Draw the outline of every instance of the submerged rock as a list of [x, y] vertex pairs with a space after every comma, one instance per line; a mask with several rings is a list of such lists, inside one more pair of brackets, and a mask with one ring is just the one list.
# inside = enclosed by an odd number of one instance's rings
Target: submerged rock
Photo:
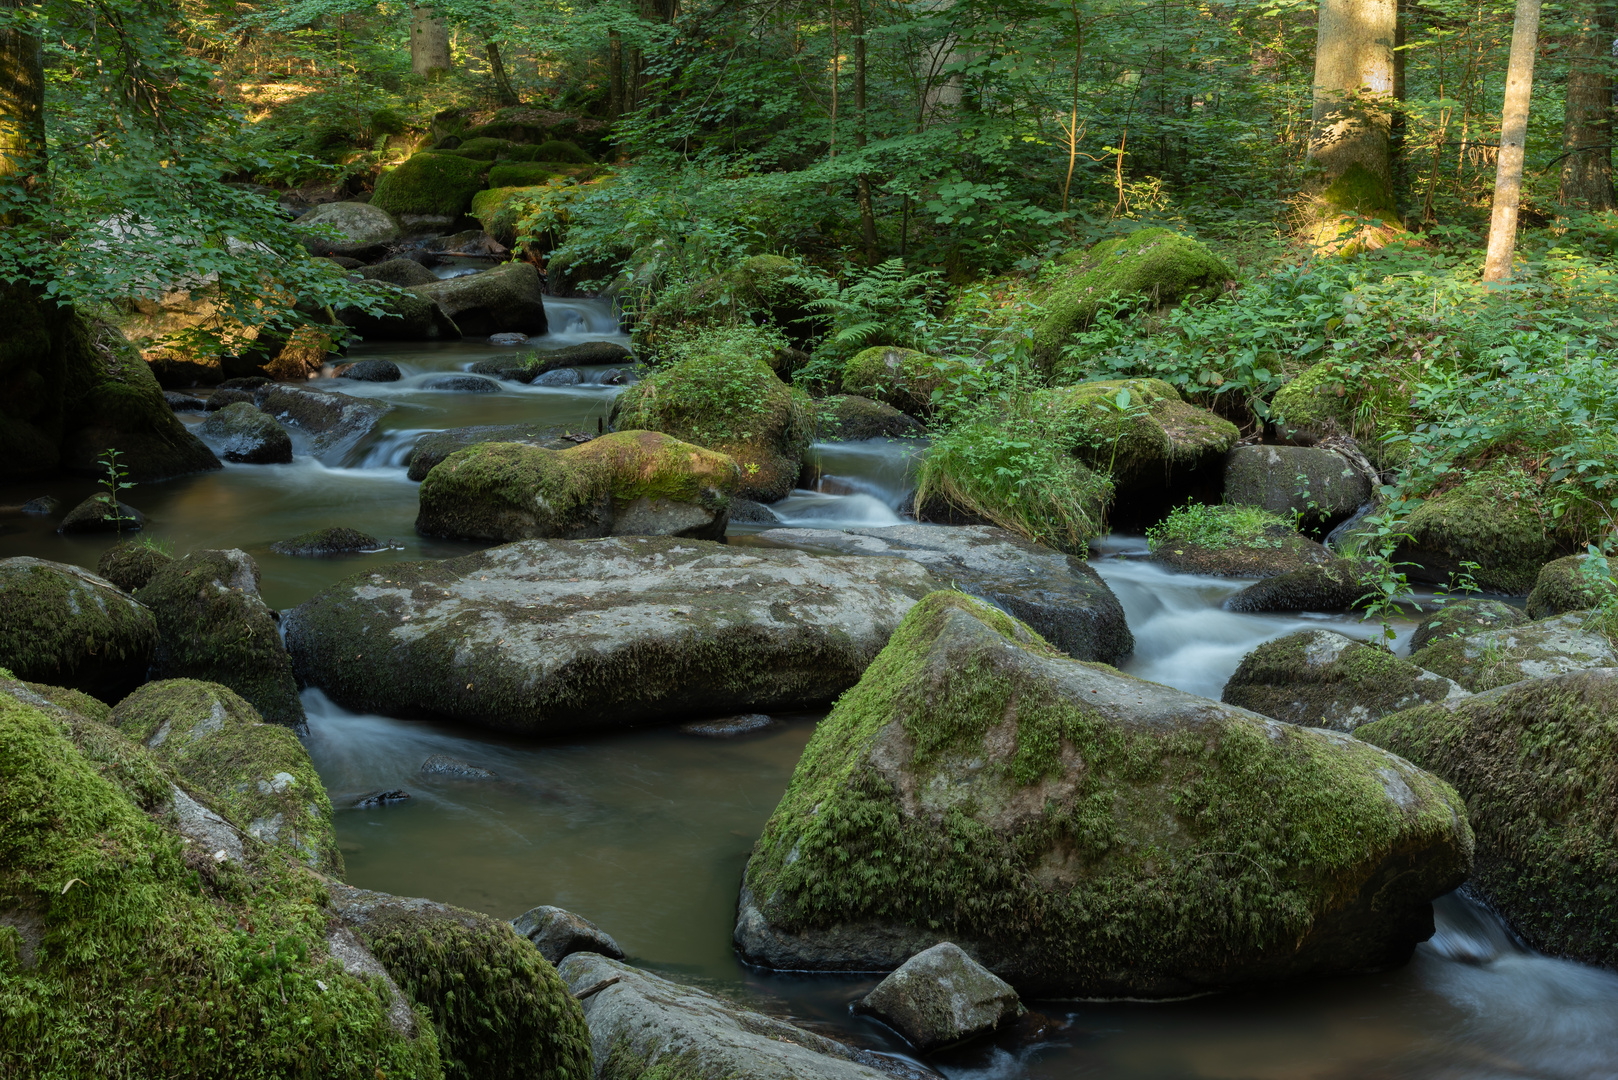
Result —
[[337, 526], [310, 532], [290, 539], [271, 543], [271, 550], [282, 555], [315, 557], [375, 551], [385, 546], [381, 541], [365, 533], [349, 528]]
[[146, 585], [157, 572], [174, 560], [171, 555], [149, 544], [140, 542], [120, 542], [103, 553], [97, 564], [97, 573], [126, 592], [132, 593]]
[[562, 451], [518, 443], [483, 443], [455, 452], [430, 471], [420, 486], [417, 531], [425, 536], [503, 541], [546, 538], [580, 539], [612, 535], [670, 535], [716, 539], [724, 535], [729, 497], [741, 481], [739, 468], [730, 458], [650, 431], [615, 432]]
[[562, 908], [551, 906], [537, 906], [512, 921], [517, 933], [529, 939], [546, 959], [555, 965], [575, 952], [593, 952], [621, 961], [625, 954], [613, 939], [592, 922]]
[[22, 513], [31, 515], [44, 516], [53, 515], [58, 512], [61, 506], [61, 501], [53, 496], [41, 496], [25, 502], [20, 509]]
[[763, 542], [840, 554], [885, 556], [909, 559], [927, 568], [935, 579], [979, 597], [1025, 621], [1044, 638], [1076, 659], [1115, 664], [1134, 651], [1134, 639], [1117, 598], [1085, 560], [1058, 552], [990, 526], [931, 527], [920, 525], [903, 525], [886, 528], [837, 530], [775, 529], [762, 535]]
[[747, 713], [719, 720], [693, 722], [681, 725], [679, 729], [681, 733], [711, 738], [730, 738], [745, 734], [755, 733], [779, 726], [780, 722], [764, 713]]
[[1441, 638], [1411, 654], [1411, 662], [1451, 679], [1472, 692], [1487, 691], [1527, 679], [1541, 679], [1569, 672], [1618, 664], [1618, 656], [1610, 640], [1595, 627], [1587, 626], [1584, 614], [1572, 613], [1553, 618], [1454, 638]]
[[656, 537], [616, 537], [592, 541], [524, 541], [449, 560], [396, 564], [337, 583], [284, 616], [287, 641], [303, 676], [347, 708], [390, 715], [423, 715], [535, 734], [601, 730], [632, 724], [748, 710], [771, 711], [827, 701], [855, 682], [908, 608], [937, 584], [921, 567], [900, 559], [813, 557], [800, 552], [729, 548], [712, 542]]
[[489, 379], [474, 375], [446, 375], [431, 379], [420, 385], [421, 389], [445, 392], [470, 393], [482, 394], [499, 392], [499, 387], [497, 383]]
[[979, 1037], [1015, 1020], [1024, 1011], [1015, 990], [951, 942], [942, 942], [910, 958], [856, 1004], [859, 1011], [870, 1013], [899, 1032], [913, 1046], [924, 1053]]
[[1357, 560], [1336, 558], [1328, 562], [1314, 564], [1265, 578], [1248, 586], [1225, 601], [1223, 606], [1228, 611], [1250, 613], [1305, 611], [1328, 612], [1350, 608], [1370, 590], [1362, 581], [1363, 568]]
[[628, 349], [618, 343], [605, 341], [592, 341], [541, 351], [537, 350], [502, 355], [474, 363], [469, 370], [474, 373], [494, 376], [509, 381], [532, 382], [546, 373], [566, 368], [619, 364], [632, 360], [632, 355]]
[[419, 769], [420, 775], [456, 779], [498, 779], [497, 775], [493, 772], [451, 756], [436, 753], [429, 756]]
[[1246, 655], [1224, 688], [1221, 701], [1287, 722], [1353, 732], [1358, 726], [1394, 712], [1429, 703], [1459, 701], [1470, 694], [1451, 680], [1424, 670], [1382, 648], [1366, 644], [1330, 630], [1305, 630], [1265, 643]]
[[109, 581], [74, 566], [24, 556], [0, 560], [0, 665], [21, 679], [80, 690], [111, 703], [144, 681], [157, 644], [158, 626], [150, 610]]
[[402, 789], [386, 789], [366, 793], [356, 798], [351, 804], [353, 809], [369, 809], [398, 804], [411, 801], [412, 797], [408, 792]]
[[392, 410], [392, 405], [333, 392], [278, 385], [267, 388], [257, 396], [258, 407], [264, 412], [290, 425], [308, 438], [309, 452], [316, 457], [338, 460], [371, 432], [382, 417]]
[[553, 450], [565, 450], [595, 438], [594, 434], [572, 432], [564, 425], [514, 424], [510, 425], [490, 425], [448, 429], [423, 435], [414, 445], [408, 459], [408, 478], [415, 481], [424, 480], [430, 470], [453, 453], [480, 443], [523, 443]]
[[57, 527], [57, 532], [61, 534], [72, 534], [113, 532], [117, 533], [139, 531], [146, 523], [145, 515], [128, 504], [118, 501], [115, 510], [107, 495], [95, 495], [84, 500], [67, 513]]
[[293, 451], [290, 434], [278, 421], [245, 402], [238, 402], [211, 413], [198, 430], [200, 435], [214, 446], [224, 460], [243, 463], [286, 463], [292, 461]]
[[882, 970], [944, 940], [955, 941], [996, 974], [1028, 994], [1155, 997], [1397, 966], [1433, 931], [1431, 900], [1464, 881], [1473, 856], [1464, 803], [1447, 785], [1399, 758], [1336, 732], [1293, 726], [1063, 656], [1016, 620], [960, 593], [937, 593], [913, 608], [877, 661], [813, 733], [784, 798], [767, 824], [747, 868], [734, 939], [750, 963], [797, 970]]
[[544, 373], [533, 380], [533, 385], [553, 387], [579, 385], [582, 380], [580, 373], [574, 368], [559, 368]]
[[1450, 602], [1424, 618], [1418, 625], [1411, 638], [1410, 647], [1413, 652], [1440, 641], [1485, 631], [1513, 627], [1529, 621], [1522, 610], [1502, 602], [1484, 599], [1469, 599]]

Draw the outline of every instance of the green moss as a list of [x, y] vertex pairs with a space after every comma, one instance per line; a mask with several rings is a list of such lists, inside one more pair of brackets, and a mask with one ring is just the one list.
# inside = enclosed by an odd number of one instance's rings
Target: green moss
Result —
[[597, 1080], [731, 1080], [727, 1077], [715, 1078], [703, 1069], [700, 1055], [695, 1046], [680, 1053], [664, 1053], [653, 1063], [651, 1054], [639, 1055], [627, 1039], [618, 1039], [612, 1046], [597, 1075]]
[[535, 199], [550, 189], [542, 186], [502, 186], [507, 185], [542, 185], [547, 176], [535, 174], [516, 176], [504, 173], [504, 169], [516, 166], [501, 166], [491, 172], [490, 181], [494, 186], [475, 195], [472, 200], [470, 211], [490, 236], [508, 247], [516, 243], [517, 225], [535, 207]]
[[0, 692], [0, 869], [0, 908], [25, 928], [0, 947], [0, 1074], [31, 1077], [152, 1076], [375, 1080], [376, 1075], [427, 1080], [442, 1076], [431, 1028], [412, 1039], [393, 1030], [378, 988], [326, 961], [322, 947], [327, 920], [322, 885], [307, 871], [272, 860], [259, 869], [234, 868], [183, 853], [179, 838], [84, 755], [72, 734], [99, 727], [102, 743], [118, 743], [120, 735], [90, 720], [71, 724]]
[[1409, 456], [1406, 442], [1384, 443], [1387, 437], [1410, 432], [1417, 422], [1410, 405], [1411, 388], [1397, 369], [1358, 370], [1358, 366], [1331, 360], [1311, 365], [1278, 390], [1271, 401], [1272, 418], [1286, 437], [1310, 442], [1342, 434], [1355, 438], [1372, 462], [1385, 469], [1399, 464]]
[[413, 215], [454, 218], [466, 213], [476, 192], [483, 188], [486, 164], [472, 159], [432, 153], [418, 153], [393, 169], [384, 173], [377, 181], [371, 204], [396, 216]]
[[1466, 599], [1449, 602], [1419, 623], [1409, 643], [1413, 653], [1439, 641], [1466, 636], [1473, 633], [1511, 627], [1525, 622], [1526, 618], [1522, 610], [1499, 601], [1483, 599]]
[[1355, 734], [1403, 756], [1451, 782], [1463, 796], [1478, 838], [1477, 860], [1471, 883], [1535, 949], [1607, 966], [1618, 964], [1618, 770], [1618, 674], [1608, 668], [1522, 684], [1466, 701], [1451, 709], [1424, 707], [1397, 714], [1361, 729]]
[[0, 561], [0, 663], [22, 679], [75, 688], [113, 702], [142, 681], [158, 643], [158, 625], [149, 610], [73, 567], [24, 557]]
[[1235, 275], [1228, 266], [1197, 241], [1164, 229], [1152, 228], [1139, 230], [1124, 239], [1100, 242], [1083, 255], [1063, 258], [1064, 270], [1044, 290], [1041, 300], [1043, 313], [1033, 331], [1032, 346], [1036, 357], [1050, 371], [1059, 364], [1063, 347], [1094, 319], [1103, 301], [1139, 297], [1154, 306], [1170, 304], [1195, 296], [1215, 297]]
[[1526, 608], [1529, 619], [1539, 619], [1568, 612], [1598, 608], [1618, 593], [1607, 558], [1580, 554], [1551, 561], [1541, 568], [1527, 597]]
[[1463, 879], [1470, 851], [1460, 800], [1445, 785], [1412, 769], [1398, 771], [1412, 798], [1397, 804], [1384, 784], [1394, 760], [1356, 742], [1212, 708], [1178, 719], [1163, 711], [1121, 712], [1122, 699], [1175, 694], [1104, 667], [1066, 660], [1019, 622], [961, 594], [933, 593], [912, 609], [860, 682], [816, 728], [783, 798], [754, 849], [745, 883], [772, 925], [791, 932], [862, 922], [913, 927], [1015, 959], [1027, 981], [1100, 992], [1133, 988], [1137, 977], [1163, 992], [1180, 971], [1217, 984], [1221, 974], [1297, 948], [1341, 906], [1352, 904], [1386, 860], [1447, 850], [1383, 897], [1391, 907], [1419, 904]]
[[935, 358], [914, 350], [890, 347], [877, 347], [863, 350], [847, 360], [842, 375], [842, 389], [846, 392], [880, 400], [911, 415], [924, 418], [931, 416], [934, 408], [933, 395], [971, 368], [961, 360]]
[[534, 152], [535, 160], [579, 164], [589, 164], [593, 162], [591, 156], [569, 140], [550, 140], [538, 145]]
[[1463, 562], [1474, 562], [1479, 565], [1472, 573], [1479, 587], [1489, 591], [1518, 595], [1529, 593], [1542, 567], [1558, 554], [1558, 548], [1569, 542], [1555, 535], [1551, 522], [1551, 498], [1534, 479], [1515, 468], [1496, 466], [1470, 471], [1459, 485], [1428, 496], [1405, 518], [1404, 527], [1411, 539], [1401, 555], [1421, 563], [1430, 575], [1441, 581], [1446, 573], [1461, 571]]
[[6, 695], [18, 703], [36, 709], [55, 722], [59, 730], [71, 740], [88, 763], [104, 778], [114, 785], [136, 806], [147, 811], [155, 811], [170, 798], [172, 782], [170, 776], [146, 748], [122, 736], [107, 724], [112, 710], [104, 703], [74, 690], [18, 681], [0, 668], [0, 695]]
[[1154, 560], [1186, 572], [1234, 576], [1270, 577], [1330, 562], [1330, 555], [1321, 545], [1300, 535], [1289, 519], [1257, 507], [1190, 503], [1173, 509], [1165, 520], [1147, 529], [1147, 540]]
[[486, 162], [492, 162], [508, 153], [516, 145], [508, 139], [489, 137], [465, 138], [455, 149], [443, 152], [470, 159]]
[[1475, 631], [1459, 637], [1442, 637], [1411, 653], [1412, 663], [1451, 679], [1472, 692], [1484, 692], [1525, 680], [1548, 677], [1570, 671], [1618, 664], [1618, 656], [1600, 623], [1579, 614], [1569, 614], [1541, 621], [1507, 625], [1500, 629]]
[[148, 544], [139, 541], [119, 542], [102, 554], [97, 564], [97, 573], [128, 593], [144, 586], [158, 570], [172, 561], [172, 556]]
[[637, 347], [650, 355], [663, 355], [682, 336], [702, 328], [761, 325], [770, 326], [793, 346], [806, 349], [824, 321], [807, 307], [813, 295], [791, 279], [805, 272], [800, 262], [777, 255], [756, 255], [743, 260], [730, 271], [691, 283], [664, 289], [651, 309], [638, 317], [633, 330]]
[[1127, 379], [1089, 382], [1046, 390], [1035, 396], [1034, 408], [1048, 416], [1052, 432], [1062, 447], [1093, 469], [1110, 474], [1119, 486], [1146, 485], [1160, 488], [1178, 474], [1182, 476], [1216, 458], [1222, 461], [1239, 437], [1239, 431], [1228, 421], [1184, 401], [1172, 386], [1158, 379]]
[[1397, 224], [1403, 221], [1394, 203], [1392, 188], [1388, 179], [1377, 175], [1358, 163], [1353, 163], [1316, 197], [1322, 205], [1335, 213], [1382, 219]]
[[[543, 185], [549, 180], [561, 174], [555, 163], [535, 162], [504, 163], [497, 165], [490, 171], [489, 182], [492, 188], [517, 188]], [[477, 217], [476, 201], [474, 201], [473, 215]]]
[[817, 399], [817, 434], [820, 439], [830, 441], [857, 441], [878, 438], [914, 438], [924, 434], [924, 429], [915, 419], [890, 405], [861, 396], [849, 394]]
[[125, 735], [146, 746], [193, 790], [206, 793], [208, 805], [247, 834], [322, 872], [341, 875], [343, 864], [336, 843], [331, 807], [323, 786], [297, 736], [285, 727], [265, 723], [246, 701], [222, 685], [186, 679], [147, 683], [118, 704], [110, 720]]

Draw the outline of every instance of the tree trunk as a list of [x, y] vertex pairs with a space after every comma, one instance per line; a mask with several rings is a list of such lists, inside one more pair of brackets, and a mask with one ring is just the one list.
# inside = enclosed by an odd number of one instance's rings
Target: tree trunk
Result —
[[1562, 168], [1558, 201], [1570, 209], [1592, 211], [1612, 209], [1615, 205], [1612, 164], [1612, 31], [1603, 27], [1596, 0], [1588, 0], [1572, 14], [1581, 26], [1572, 40], [1569, 71], [1566, 84]]
[[412, 6], [411, 45], [412, 70], [418, 75], [431, 78], [450, 72], [452, 65], [447, 25], [439, 18], [432, 7], [416, 5]]
[[610, 30], [608, 52], [609, 86], [609, 120], [616, 121], [625, 113], [624, 57], [621, 34], [619, 30]]
[[498, 103], [503, 106], [514, 106], [520, 104], [520, 99], [511, 82], [503, 62], [498, 43], [491, 38], [486, 38], [486, 54], [495, 86]]
[[1391, 101], [1395, 88], [1394, 44], [1397, 32], [1397, 0], [1322, 0], [1319, 12], [1309, 162], [1320, 171], [1315, 200], [1320, 226], [1316, 244], [1329, 247], [1344, 215], [1378, 218], [1400, 227], [1393, 195], [1391, 157]]
[[1540, 0], [1517, 0], [1504, 97], [1500, 146], [1497, 159], [1497, 171], [1487, 253], [1483, 278], [1485, 282], [1505, 282], [1510, 277], [1521, 188], [1525, 145], [1541, 6]]
[[[44, 183], [46, 163], [43, 57], [40, 39], [14, 28], [0, 31], [0, 185], [22, 184], [27, 190]], [[24, 0], [0, 0], [0, 10], [21, 8]], [[0, 218], [0, 222], [10, 224], [10, 219]]]
[[[867, 146], [867, 55], [863, 5], [865, 0], [853, 0], [853, 25], [855, 56], [855, 103], [856, 115], [855, 142], [858, 149]], [[868, 265], [875, 265], [877, 258], [877, 243], [871, 187], [868, 176], [862, 172], [857, 179], [858, 201], [861, 219], [862, 233]]]

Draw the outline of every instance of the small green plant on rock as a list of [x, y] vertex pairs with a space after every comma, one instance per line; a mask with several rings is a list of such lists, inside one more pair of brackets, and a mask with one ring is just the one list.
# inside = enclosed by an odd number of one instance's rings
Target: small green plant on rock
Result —
[[[1286, 534], [1291, 531], [1285, 519], [1261, 508], [1235, 505], [1211, 505], [1189, 502], [1185, 505], [1174, 508], [1166, 518], [1146, 531], [1148, 546], [1154, 551], [1173, 542], [1201, 548], [1215, 549], [1235, 546], [1281, 548]], [[1278, 536], [1276, 529], [1278, 525], [1283, 527]]]
[[116, 533], [121, 537], [125, 521], [134, 521], [121, 512], [120, 493], [135, 486], [135, 482], [127, 480], [128, 472], [119, 462], [122, 452], [114, 448], [107, 448], [99, 462], [106, 472], [97, 483], [106, 490], [99, 498], [109, 510], [102, 515], [102, 520], [114, 522]]

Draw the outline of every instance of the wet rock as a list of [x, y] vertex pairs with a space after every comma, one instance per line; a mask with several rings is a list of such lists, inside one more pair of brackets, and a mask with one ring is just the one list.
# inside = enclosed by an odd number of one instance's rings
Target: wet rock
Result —
[[1469, 599], [1449, 602], [1422, 620], [1415, 629], [1409, 646], [1413, 653], [1439, 641], [1485, 631], [1502, 629], [1520, 625], [1529, 620], [1521, 609], [1499, 601], [1483, 599]]
[[278, 554], [296, 556], [325, 556], [376, 551], [384, 546], [381, 541], [365, 533], [347, 527], [331, 527], [325, 529], [309, 532], [290, 539], [271, 543], [271, 550]]
[[21, 513], [42, 516], [50, 516], [58, 512], [62, 504], [60, 500], [52, 496], [42, 496], [28, 501], [21, 506]]
[[133, 542], [120, 542], [105, 551], [97, 562], [97, 574], [130, 594], [147, 584], [156, 573], [173, 561], [171, 555], [147, 543]]
[[453, 341], [462, 338], [462, 330], [434, 299], [407, 289], [385, 299], [381, 304], [382, 313], [374, 315], [355, 307], [338, 308], [336, 313], [340, 321], [357, 332], [363, 340], [372, 341]]
[[176, 391], [165, 391], [163, 397], [173, 411], [177, 412], [196, 411], [203, 411], [206, 403], [202, 398]]
[[86, 499], [69, 512], [58, 525], [57, 532], [61, 534], [71, 534], [139, 531], [146, 523], [145, 515], [133, 507], [120, 501], [116, 503], [116, 511], [109, 503], [107, 495], [95, 495]]
[[247, 402], [239, 402], [213, 412], [199, 429], [199, 434], [214, 447], [224, 460], [242, 463], [287, 463], [292, 460], [293, 452], [290, 434], [278, 421]]
[[1286, 722], [1347, 732], [1384, 715], [1425, 704], [1459, 701], [1470, 695], [1461, 686], [1382, 649], [1329, 630], [1303, 630], [1261, 645], [1246, 655], [1223, 689], [1221, 701]]
[[367, 280], [380, 281], [402, 287], [432, 284], [438, 280], [436, 274], [416, 260], [407, 258], [395, 258], [358, 269], [358, 273], [361, 278]]
[[581, 343], [557, 349], [508, 354], [476, 362], [470, 369], [474, 373], [490, 375], [509, 381], [532, 382], [545, 373], [563, 368], [604, 365], [622, 363], [632, 358], [629, 350], [618, 343], [603, 341]]
[[497, 779], [496, 774], [490, 771], [450, 756], [441, 754], [432, 754], [424, 761], [419, 771], [424, 776], [438, 777], [454, 779]]
[[256, 394], [250, 389], [220, 387], [212, 392], [205, 402], [204, 407], [206, 412], [215, 412], [239, 403], [254, 404], [256, 400]]
[[911, 438], [923, 435], [926, 431], [918, 420], [891, 405], [865, 397], [849, 394], [823, 398], [818, 401], [818, 419], [817, 438], [828, 441], [859, 441], [876, 438]]
[[617, 537], [591, 541], [524, 541], [445, 561], [400, 563], [343, 580], [283, 617], [287, 641], [305, 678], [348, 708], [398, 715], [432, 714], [454, 721], [538, 734], [596, 730], [692, 715], [781, 710], [829, 700], [854, 683], [905, 612], [936, 583], [919, 565], [892, 558], [818, 558], [796, 551], [732, 548], [711, 542], [668, 538]]
[[554, 450], [565, 450], [594, 438], [593, 433], [572, 432], [564, 425], [516, 424], [512, 425], [491, 425], [449, 429], [424, 435], [415, 444], [408, 459], [408, 478], [415, 481], [424, 480], [430, 470], [453, 453], [481, 443], [496, 442], [522, 443]]
[[601, 385], [628, 385], [634, 381], [634, 374], [630, 369], [615, 368], [603, 372], [600, 379]]
[[1450, 787], [1401, 759], [1337, 732], [1291, 725], [1060, 655], [1013, 618], [961, 593], [939, 592], [914, 607], [862, 680], [816, 728], [784, 796], [755, 846], [745, 876], [734, 940], [749, 963], [794, 970], [887, 970], [943, 940], [954, 941], [990, 970], [1030, 995], [1174, 997], [1194, 992], [1399, 966], [1433, 930], [1431, 901], [1465, 880], [1473, 852], [1465, 805]]
[[1015, 1021], [1024, 1010], [1015, 990], [951, 942], [942, 942], [910, 958], [856, 1004], [858, 1010], [876, 1016], [924, 1053], [979, 1037]]
[[1344, 520], [1372, 497], [1372, 481], [1335, 450], [1314, 447], [1247, 445], [1234, 447], [1226, 458], [1224, 497], [1227, 503], [1257, 507], [1279, 514], [1300, 513], [1305, 520], [1324, 523]]
[[339, 393], [278, 385], [267, 389], [258, 400], [258, 407], [267, 414], [287, 424], [307, 437], [310, 453], [319, 458], [338, 460], [371, 432], [382, 417], [392, 410], [392, 405], [353, 397]]
[[1569, 672], [1618, 664], [1613, 644], [1596, 627], [1587, 625], [1585, 615], [1571, 612], [1554, 618], [1451, 638], [1442, 638], [1411, 654], [1411, 662], [1449, 678], [1472, 692], [1483, 692], [1528, 679], [1542, 679]]
[[1554, 560], [1540, 569], [1526, 602], [1527, 615], [1531, 619], [1540, 619], [1573, 611], [1589, 610], [1600, 606], [1615, 593], [1613, 578], [1618, 571], [1610, 567], [1605, 557], [1582, 554]]
[[466, 336], [478, 337], [503, 332], [518, 332], [533, 336], [547, 332], [547, 321], [542, 298], [543, 292], [538, 270], [527, 262], [510, 262], [482, 272], [412, 287], [407, 291], [435, 302]]
[[730, 458], [653, 432], [615, 432], [562, 451], [518, 443], [483, 443], [452, 454], [429, 472], [421, 484], [417, 531], [424, 536], [502, 541], [545, 538], [579, 539], [612, 535], [671, 535], [715, 539], [724, 535], [728, 498], [740, 482], [740, 470]]
[[1114, 664], [1134, 651], [1134, 641], [1118, 599], [1084, 560], [1037, 545], [1005, 530], [987, 526], [939, 528], [916, 524], [885, 528], [837, 530], [775, 529], [760, 536], [762, 542], [839, 554], [892, 556], [920, 563], [936, 579], [987, 601], [1028, 623], [1049, 642], [1077, 659]]
[[1612, 764], [1618, 757], [1618, 668], [1606, 667], [1516, 683], [1445, 707], [1433, 705], [1395, 714], [1358, 730], [1357, 737], [1379, 744], [1449, 781], [1464, 799], [1477, 836], [1477, 861], [1469, 884], [1533, 949], [1608, 967], [1618, 965], [1618, 913], [1613, 904], [1613, 882], [1618, 880], [1618, 849], [1613, 842], [1612, 822], [1618, 817], [1618, 788], [1612, 783]]
[[346, 256], [334, 255], [324, 256], [329, 260], [345, 270], [358, 270], [366, 265], [362, 260]]
[[351, 803], [353, 809], [365, 809], [376, 808], [410, 801], [412, 797], [408, 792], [402, 789], [385, 789], [371, 792], [361, 795]]
[[780, 519], [768, 506], [751, 499], [733, 497], [730, 506], [730, 521], [738, 523], [765, 524], [778, 524]]
[[467, 393], [496, 393], [500, 390], [497, 382], [475, 375], [447, 375], [430, 379], [423, 383], [421, 389], [428, 390]]
[[268, 722], [302, 729], [306, 719], [289, 658], [280, 638], [276, 617], [258, 595], [259, 571], [251, 557], [237, 549], [195, 551], [164, 566], [135, 597], [150, 608], [157, 621], [159, 641], [153, 663], [153, 677], [165, 679], [186, 678], [218, 683], [240, 694]]
[[27, 557], [0, 559], [0, 665], [21, 679], [80, 690], [106, 701], [116, 701], [144, 680], [159, 638], [153, 613], [110, 582], [75, 566]]
[[522, 333], [508, 332], [489, 335], [488, 340], [491, 345], [502, 346], [512, 346], [524, 344], [529, 340], [528, 336]]
[[275, 380], [262, 376], [247, 376], [228, 379], [221, 383], [219, 388], [225, 390], [255, 390], [272, 385]]
[[334, 370], [334, 377], [365, 382], [396, 382], [402, 377], [399, 367], [392, 361], [378, 358], [373, 358], [339, 366]]
[[1223, 607], [1232, 612], [1256, 613], [1306, 611], [1329, 612], [1350, 608], [1369, 591], [1361, 581], [1363, 568], [1357, 560], [1339, 558], [1268, 577], [1248, 586], [1225, 601]]
[[582, 380], [578, 370], [571, 368], [559, 368], [544, 373], [533, 380], [533, 385], [553, 387], [578, 385]]
[[760, 713], [748, 713], [717, 720], [693, 722], [680, 725], [679, 731], [686, 734], [712, 738], [726, 738], [755, 733], [779, 726], [779, 722], [768, 715]]
[[555, 964], [576, 952], [592, 952], [618, 960], [624, 959], [624, 952], [611, 937], [594, 924], [578, 915], [561, 908], [552, 906], [537, 906], [512, 921], [517, 933], [529, 939], [547, 960]]
[[703, 991], [671, 981], [595, 953], [579, 952], [564, 959], [557, 970], [571, 993], [582, 1002], [594, 1058], [606, 1076], [678, 1075], [689, 1080], [726, 1080], [743, 1076], [749, 1080], [892, 1080], [891, 1075], [865, 1063], [874, 1057], [778, 1019], [740, 1008]]

